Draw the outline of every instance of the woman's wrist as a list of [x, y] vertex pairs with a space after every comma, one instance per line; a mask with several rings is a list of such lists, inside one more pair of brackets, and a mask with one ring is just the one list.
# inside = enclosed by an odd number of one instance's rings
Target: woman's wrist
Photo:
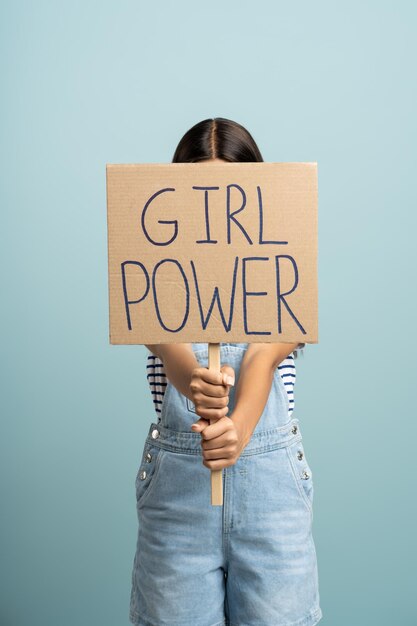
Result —
[[249, 442], [264, 411], [269, 395], [274, 377], [275, 368], [272, 360], [260, 350], [247, 351], [242, 361], [235, 396], [235, 405], [232, 417], [244, 441]]
[[243, 442], [244, 446], [248, 444], [251, 438], [257, 422], [253, 424], [249, 420], [247, 415], [240, 411], [236, 406], [231, 416], [234, 423], [239, 436]]

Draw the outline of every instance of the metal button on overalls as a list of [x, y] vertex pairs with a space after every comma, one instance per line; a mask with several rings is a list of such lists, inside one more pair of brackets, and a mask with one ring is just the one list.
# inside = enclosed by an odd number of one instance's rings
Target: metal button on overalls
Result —
[[144, 470], [140, 472], [140, 479], [143, 480], [146, 478], [147, 474], [148, 473]]
[[151, 452], [150, 454], [149, 451], [146, 455], [146, 462], [149, 462], [147, 463], [151, 462], [152, 458]]
[[296, 434], [298, 429], [297, 424], [294, 424], [294, 425], [291, 430], [292, 433], [295, 434]]
[[298, 460], [302, 460], [303, 458], [303, 453], [300, 449], [297, 454]]
[[160, 434], [158, 429], [153, 429], [151, 435], [153, 439], [157, 439], [159, 437], [159, 433]]

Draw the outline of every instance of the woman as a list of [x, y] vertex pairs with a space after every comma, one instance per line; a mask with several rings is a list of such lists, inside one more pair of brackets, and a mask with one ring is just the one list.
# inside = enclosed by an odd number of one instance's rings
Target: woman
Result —
[[[150, 426], [136, 480], [136, 493], [139, 529], [133, 569], [129, 619], [133, 624], [151, 626], [238, 626], [251, 625], [274, 626], [313, 626], [323, 617], [319, 602], [317, 559], [312, 532], [313, 510], [313, 489], [312, 474], [304, 453], [298, 418], [293, 416], [295, 371], [294, 358], [304, 343], [222, 343], [220, 373], [208, 369], [208, 347], [205, 343], [148, 345], [148, 377], [158, 417]], [[251, 134], [237, 122], [216, 117], [196, 124], [181, 138], [172, 162], [203, 162], [208, 166], [218, 162], [262, 162], [262, 156]], [[223, 507], [212, 506], [210, 500], [210, 471], [223, 468]]]

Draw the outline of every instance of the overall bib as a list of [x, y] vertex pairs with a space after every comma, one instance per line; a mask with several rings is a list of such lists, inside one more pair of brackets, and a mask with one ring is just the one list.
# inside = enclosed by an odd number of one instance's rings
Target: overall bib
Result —
[[[199, 418], [191, 401], [180, 393], [168, 380], [159, 421], [150, 425], [135, 483], [139, 528], [133, 568], [129, 618], [133, 624], [149, 626], [314, 626], [321, 618], [316, 550], [312, 534], [313, 508], [313, 490], [312, 473], [305, 456], [298, 418], [289, 415], [288, 397], [280, 372], [276, 368], [269, 398], [250, 440], [236, 463], [223, 469], [223, 506], [211, 506], [211, 485], [210, 470], [202, 464], [201, 434], [190, 431], [191, 424]], [[236, 381], [229, 394], [229, 416], [233, 414], [235, 393], [241, 364], [248, 343], [221, 343], [221, 365], [228, 364], [235, 369]], [[193, 350], [201, 366], [208, 367], [208, 344], [193, 343]]]

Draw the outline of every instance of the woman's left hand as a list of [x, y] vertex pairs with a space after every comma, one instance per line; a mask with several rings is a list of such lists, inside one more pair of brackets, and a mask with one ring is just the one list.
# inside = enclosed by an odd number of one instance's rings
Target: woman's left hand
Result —
[[233, 417], [225, 416], [210, 424], [206, 419], [202, 418], [195, 422], [191, 427], [193, 432], [200, 432], [202, 437], [201, 441], [203, 458], [203, 465], [212, 470], [219, 470], [235, 464], [240, 456], [242, 451], [248, 443], [250, 439], [250, 433], [246, 432], [241, 422], [234, 422]]

